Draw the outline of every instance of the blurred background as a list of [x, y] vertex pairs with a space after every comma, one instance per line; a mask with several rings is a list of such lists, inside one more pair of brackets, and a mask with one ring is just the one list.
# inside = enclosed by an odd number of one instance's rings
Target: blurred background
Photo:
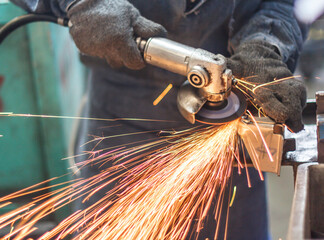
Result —
[[[77, 116], [86, 98], [84, 92], [86, 81], [86, 71], [79, 61], [78, 53], [69, 36], [67, 29], [52, 24], [42, 23], [35, 23], [20, 29], [10, 36], [0, 47], [0, 112], [31, 113], [35, 114]], [[69, 165], [69, 160], [59, 161], [65, 157], [73, 155], [73, 145], [76, 135], [78, 122], [73, 120], [65, 120], [34, 118], [0, 118], [0, 195], [4, 195], [55, 176], [65, 174]], [[302, 51], [295, 75], [300, 75], [307, 85], [308, 93], [308, 98], [315, 98], [315, 91], [324, 90], [324, 19], [322, 15], [323, 0], [307, 1], [300, 0], [296, 5], [296, 14], [300, 20], [310, 25], [309, 35]], [[273, 239], [284, 239], [287, 233], [289, 218], [294, 190], [293, 174], [292, 167], [282, 167], [280, 178], [273, 174], [267, 174], [268, 193], [271, 231]], [[17, 16], [21, 15], [25, 12], [11, 4], [6, 0], [0, 0], [0, 26]], [[65, 213], [58, 213], [57, 216], [52, 216], [40, 227], [41, 231], [52, 225], [55, 220], [63, 218]], [[24, 203], [24, 198], [16, 203], [16, 207]], [[1, 207], [0, 214], [10, 209]]]

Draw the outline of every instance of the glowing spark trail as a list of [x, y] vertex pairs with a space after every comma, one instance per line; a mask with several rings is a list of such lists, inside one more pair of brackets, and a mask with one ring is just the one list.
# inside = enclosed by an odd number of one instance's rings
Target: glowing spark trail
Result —
[[232, 207], [233, 205], [236, 193], [236, 186], [234, 186], [233, 190], [233, 194], [230, 202], [229, 207]]
[[[86, 201], [99, 191], [109, 184], [118, 180], [117, 186], [108, 192], [100, 200], [83, 211], [77, 211], [60, 223], [53, 229], [43, 235], [40, 239], [63, 239], [76, 234], [72, 239], [186, 239], [191, 229], [197, 237], [202, 228], [214, 197], [218, 198], [214, 216], [219, 224], [225, 188], [232, 173], [232, 164], [238, 149], [237, 137], [238, 120], [217, 128], [213, 126], [200, 127], [175, 133], [167, 137], [162, 137], [155, 141], [131, 148], [111, 151], [79, 165], [94, 164], [100, 165], [109, 161], [114, 162], [113, 166], [88, 179], [77, 179], [65, 185], [54, 191], [34, 199], [32, 202], [0, 217], [0, 228], [7, 226], [14, 226], [13, 232], [7, 234], [4, 239], [24, 239], [35, 229], [34, 225], [40, 220], [60, 208], [81, 197]], [[40, 191], [50, 187], [40, 188], [40, 184], [0, 199], [0, 205], [8, 204], [12, 199]]]
[[113, 119], [95, 118], [81, 117], [65, 116], [49, 115], [45, 115], [25, 114], [16, 114], [12, 112], [0, 112], [0, 117], [25, 117], [44, 118], [64, 119], [70, 119], [85, 120], [104, 121], [110, 122], [123, 121], [135, 121], [154, 122], [175, 122], [173, 121], [165, 120], [149, 119], [129, 118], [117, 118]]
[[[236, 88], [240, 90], [246, 97], [250, 102], [259, 112], [259, 116], [266, 116], [266, 115], [263, 111], [262, 107], [259, 106], [255, 103], [254, 98], [256, 98], [256, 91], [260, 88], [266, 88], [266, 87], [282, 83], [282, 82], [302, 77], [300, 75], [292, 76], [287, 77], [279, 79], [273, 79], [273, 81], [264, 83], [258, 83], [257, 81], [253, 82], [248, 81], [248, 79], [253, 78], [257, 78], [258, 76], [256, 75], [252, 76], [241, 79], [235, 78], [236, 83]], [[287, 128], [292, 132], [291, 129]], [[268, 90], [271, 91], [271, 89]]]
[[[75, 179], [71, 181], [54, 185], [55, 189], [44, 194], [45, 190], [54, 189], [47, 184], [54, 179], [48, 180], [4, 197], [0, 198], [0, 208], [11, 205], [14, 200], [20, 197], [40, 195], [27, 204], [0, 216], [0, 229], [8, 226], [12, 229], [3, 239], [10, 239], [23, 240], [36, 229], [35, 224], [39, 221], [63, 207], [80, 198], [85, 202], [89, 200], [97, 193], [103, 190], [107, 193], [99, 200], [84, 210], [76, 211], [38, 239], [76, 239], [80, 240], [119, 239], [186, 239], [199, 236], [210, 210], [213, 210], [214, 217], [217, 222], [215, 240], [219, 229], [225, 191], [232, 173], [233, 163], [237, 161], [238, 171], [246, 167], [249, 188], [251, 186], [244, 152], [244, 163], [239, 160], [239, 146], [238, 127], [240, 119], [220, 126], [199, 126], [178, 132], [172, 131], [170, 136], [161, 136], [156, 139], [121, 145], [114, 148], [101, 149], [88, 153], [92, 158], [78, 164], [80, 170], [88, 165], [101, 167], [107, 164], [112, 167], [104, 169], [97, 175], [84, 179]], [[253, 100], [253, 93], [259, 88], [279, 83], [288, 79], [278, 79], [273, 82], [264, 84], [252, 83], [246, 79], [237, 79], [236, 88], [242, 91], [249, 100]], [[159, 120], [123, 118], [117, 119], [104, 119], [6, 113], [0, 113], [0, 117], [32, 117], [78, 119], [108, 121], [128, 120], [141, 121], [161, 121]], [[236, 188], [234, 188], [231, 202], [228, 198], [228, 205], [232, 205], [235, 198]], [[102, 138], [96, 136], [94, 141], [100, 141], [106, 138], [111, 138], [119, 136], [107, 136]], [[105, 187], [115, 185], [111, 190], [105, 191]], [[259, 114], [263, 114], [262, 110], [254, 104], [259, 110]], [[257, 165], [261, 179], [263, 179], [261, 172]], [[216, 198], [216, 206], [211, 205]], [[271, 158], [270, 149], [266, 150]], [[226, 217], [226, 226], [229, 221]]]
[[171, 84], [169, 84], [166, 88], [158, 97], [153, 103], [154, 106], [158, 105], [162, 99], [166, 96], [168, 92], [172, 89], [173, 85]]

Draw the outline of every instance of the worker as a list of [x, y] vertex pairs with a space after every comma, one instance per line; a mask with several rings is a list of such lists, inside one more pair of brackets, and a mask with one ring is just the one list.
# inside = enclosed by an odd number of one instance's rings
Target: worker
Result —
[[[186, 0], [157, 0], [151, 1], [133, 0], [11, 0], [29, 12], [54, 15], [60, 17], [68, 17], [72, 24], [70, 31], [73, 39], [83, 56], [83, 61], [91, 68], [88, 90], [89, 100], [84, 110], [84, 114], [89, 117], [110, 118], [129, 117], [133, 118], [171, 120], [171, 122], [160, 122], [126, 121], [120, 126], [107, 127], [107, 123], [95, 121], [83, 121], [80, 129], [78, 146], [96, 136], [107, 136], [125, 133], [163, 129], [177, 129], [190, 127], [178, 112], [176, 104], [176, 93], [184, 78], [175, 74], [145, 64], [134, 40], [134, 35], [145, 39], [157, 36], [166, 36], [170, 39], [193, 47], [197, 47], [228, 57], [228, 66], [237, 78], [249, 77], [250, 82], [266, 83], [278, 79], [292, 76], [305, 35], [305, 31], [298, 23], [293, 14], [294, 0]], [[248, 188], [244, 176], [239, 176], [234, 170], [233, 183], [237, 188], [234, 206], [230, 209], [228, 233], [228, 239], [269, 239], [265, 183], [260, 180], [256, 171], [250, 170], [252, 189]], [[278, 122], [285, 123], [293, 131], [297, 132], [303, 129], [301, 115], [306, 99], [305, 87], [302, 82], [292, 78], [264, 88], [259, 88], [255, 93], [259, 105], [268, 116]], [[120, 145], [155, 137], [155, 133], [144, 133], [144, 134], [105, 140], [99, 143], [90, 143], [77, 150], [80, 152]], [[212, 217], [208, 217], [208, 221], [198, 239], [214, 239], [215, 223]], [[174, 87], [158, 106], [153, 106], [152, 102], [169, 83], [173, 83]], [[90, 166], [81, 170], [82, 177], [88, 177], [99, 172], [97, 168]], [[84, 204], [83, 208], [101, 198], [99, 193]], [[220, 232], [220, 237], [224, 234]]]

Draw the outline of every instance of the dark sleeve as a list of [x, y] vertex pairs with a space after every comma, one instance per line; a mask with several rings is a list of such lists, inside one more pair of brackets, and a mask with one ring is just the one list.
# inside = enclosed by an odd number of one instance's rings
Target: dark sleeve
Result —
[[10, 0], [10, 1], [24, 9], [28, 12], [32, 13], [47, 14], [53, 15], [59, 17], [66, 17], [66, 12], [68, 8], [73, 2], [78, 1], [76, 0]]
[[233, 51], [240, 43], [252, 40], [264, 40], [277, 47], [278, 50], [281, 55], [283, 60], [292, 72], [295, 68], [297, 60], [307, 33], [307, 26], [300, 24], [295, 17], [294, 12], [294, 0], [263, 0], [260, 7], [248, 21], [242, 26], [238, 30], [234, 31], [230, 39], [230, 45]]

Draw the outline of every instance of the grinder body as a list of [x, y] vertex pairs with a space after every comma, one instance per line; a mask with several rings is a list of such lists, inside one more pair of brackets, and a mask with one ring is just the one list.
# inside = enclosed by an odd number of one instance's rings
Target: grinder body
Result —
[[[183, 84], [179, 91], [177, 101], [178, 107], [180, 112], [187, 120], [193, 124], [198, 116], [200, 111], [204, 106], [208, 106], [209, 111], [216, 112], [226, 109], [227, 114], [209, 114], [207, 118], [207, 122], [212, 123], [218, 123], [227, 122], [229, 115], [231, 120], [235, 119], [238, 111], [243, 114], [242, 109], [245, 101], [240, 94], [241, 101], [236, 101], [236, 105], [234, 108], [228, 104], [234, 104], [233, 101], [226, 101], [230, 98], [234, 97], [232, 91], [232, 86], [233, 78], [231, 70], [226, 68], [226, 58], [219, 54], [216, 55], [205, 50], [193, 48], [165, 38], [151, 38], [147, 40], [143, 40], [137, 37], [136, 41], [146, 63], [156, 66], [181, 75], [186, 76], [188, 80]], [[237, 105], [237, 103], [242, 105]]]

